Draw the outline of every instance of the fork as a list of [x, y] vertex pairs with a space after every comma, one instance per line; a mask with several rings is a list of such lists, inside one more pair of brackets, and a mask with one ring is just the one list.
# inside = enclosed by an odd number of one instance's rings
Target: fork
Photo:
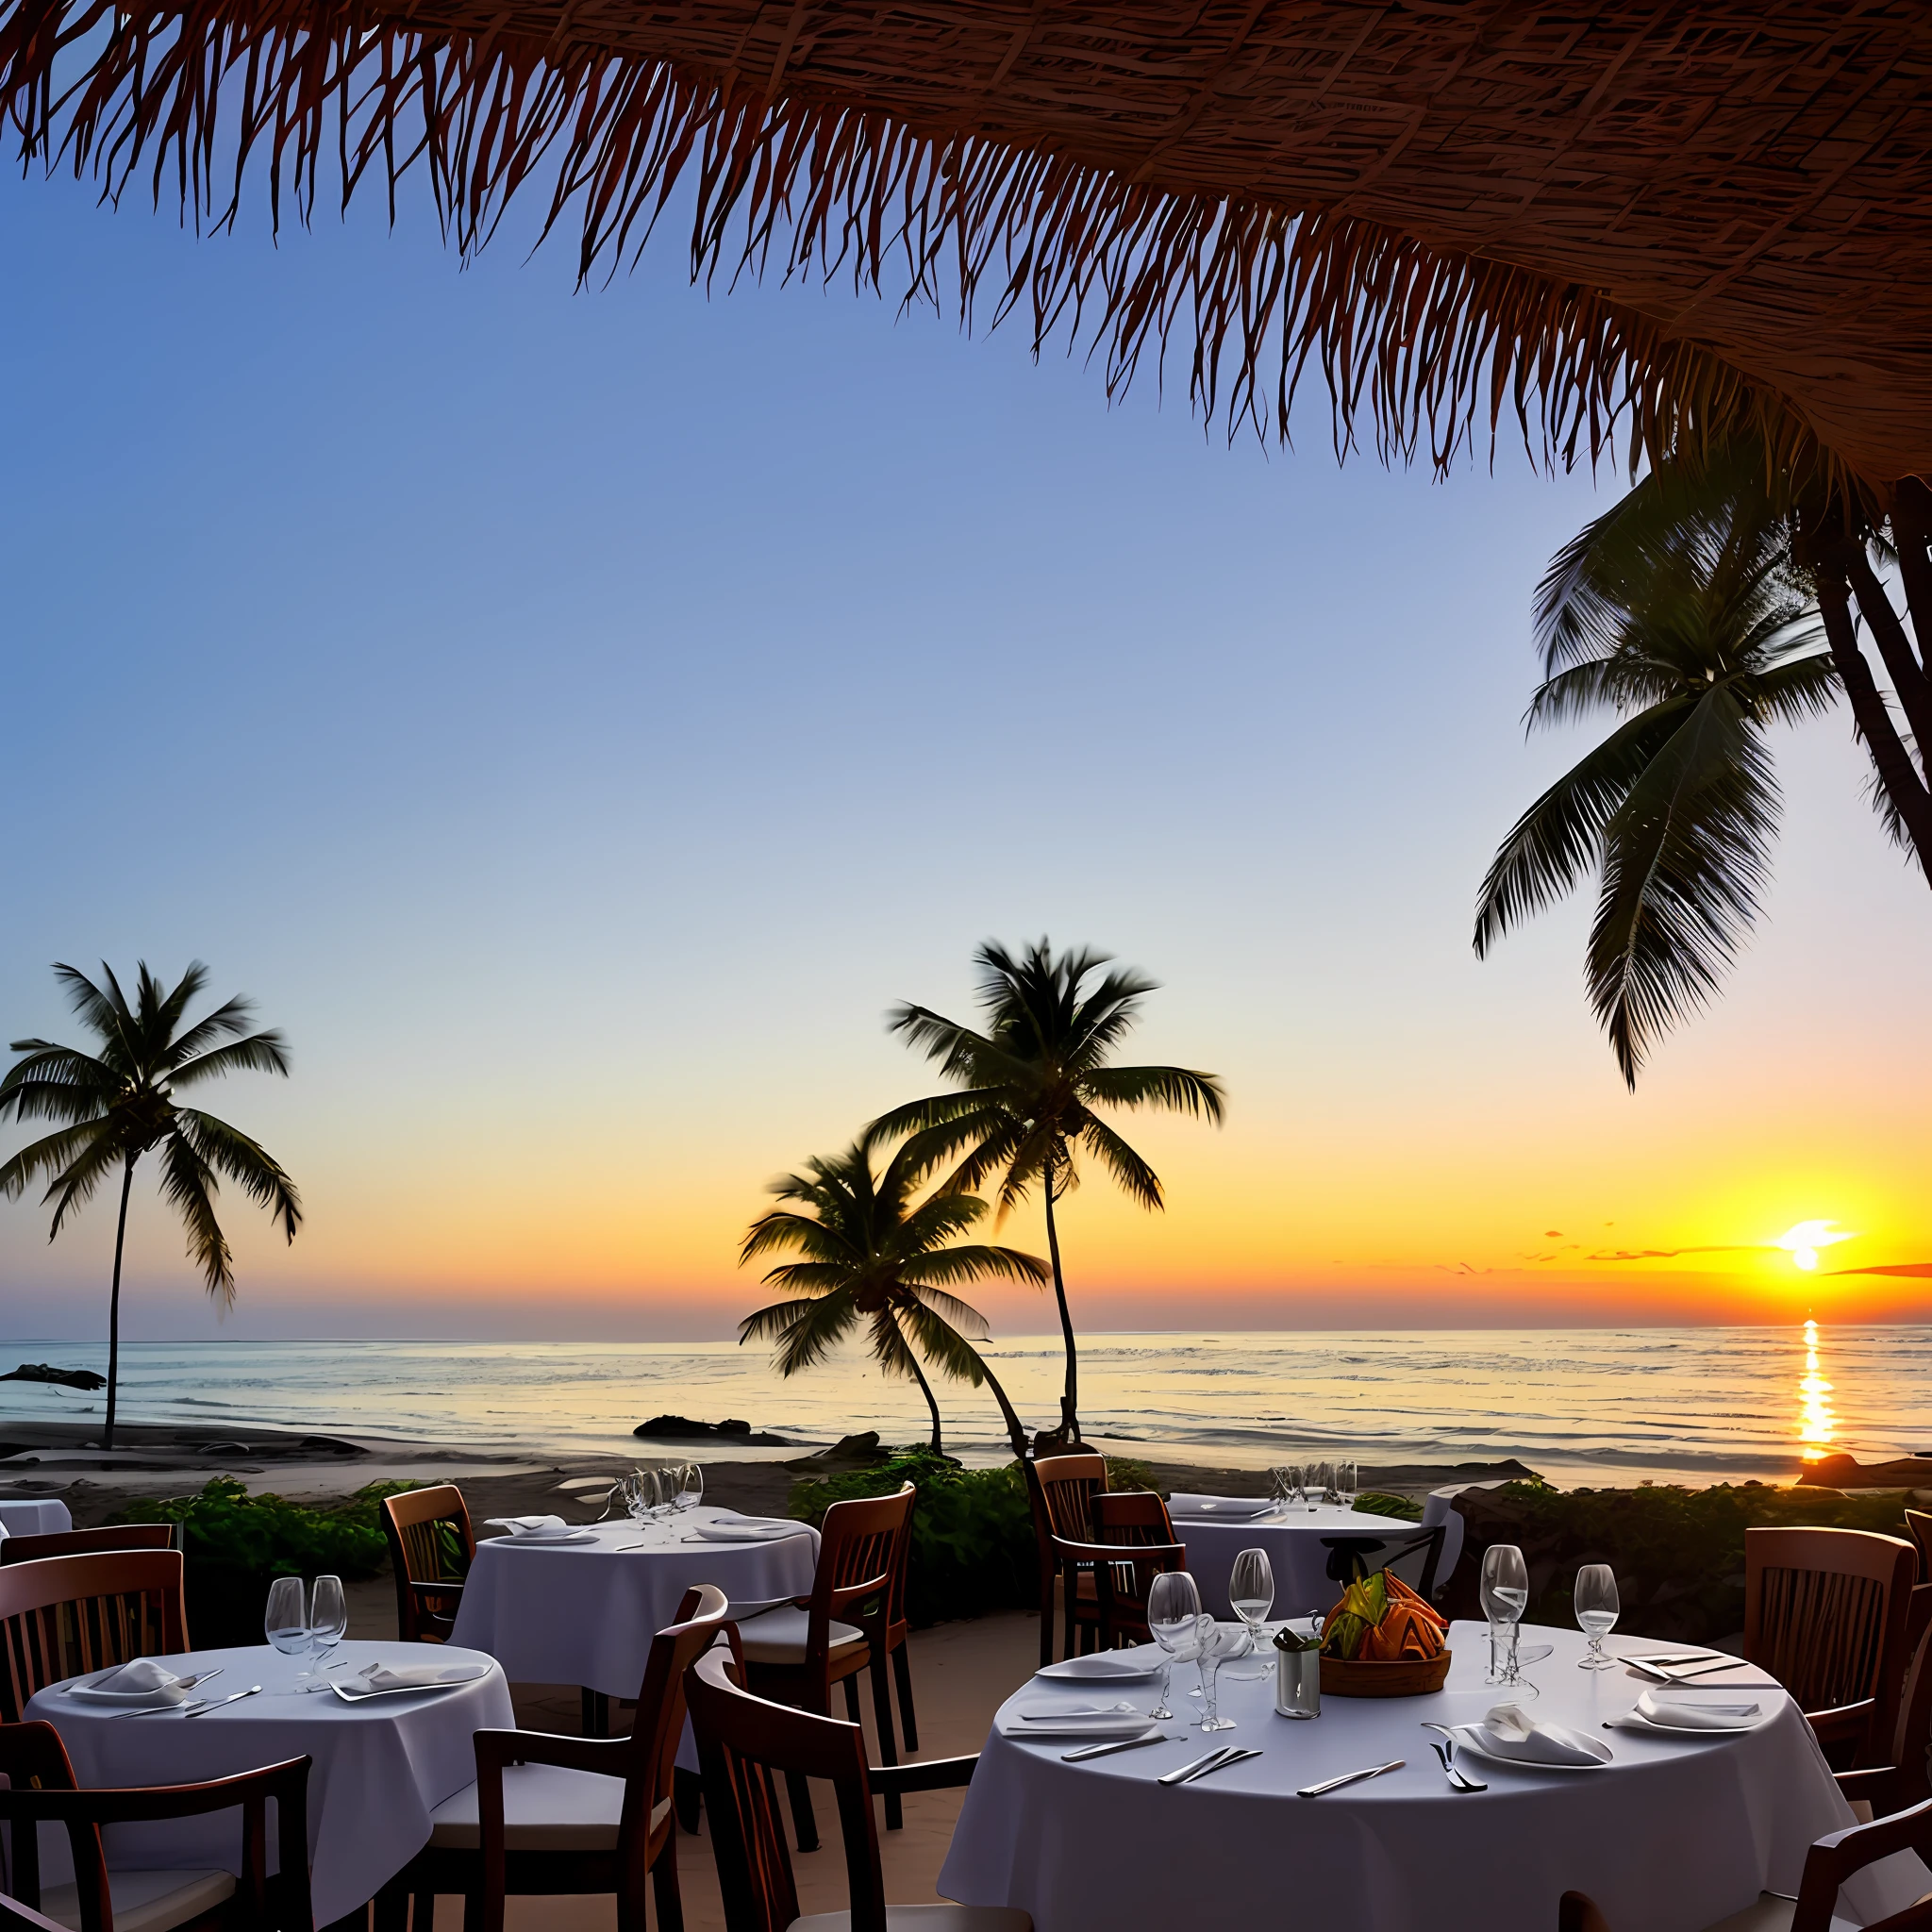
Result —
[[1424, 1721], [1421, 1727], [1441, 1732], [1442, 1741], [1432, 1739], [1428, 1741], [1441, 1763], [1452, 1789], [1458, 1792], [1474, 1792], [1487, 1790], [1487, 1785], [1471, 1778], [1457, 1766], [1454, 1760], [1456, 1739], [1448, 1727]]

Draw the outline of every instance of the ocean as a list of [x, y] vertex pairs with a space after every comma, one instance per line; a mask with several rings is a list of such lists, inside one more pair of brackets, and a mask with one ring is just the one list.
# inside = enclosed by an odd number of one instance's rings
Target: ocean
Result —
[[[1807, 1452], [1844, 1449], [1870, 1460], [1932, 1448], [1922, 1403], [1932, 1363], [1932, 1326], [1808, 1326], [1494, 1331], [1091, 1334], [1081, 1344], [1081, 1411], [1086, 1431], [1121, 1454], [1259, 1468], [1307, 1452], [1353, 1452], [1362, 1462], [1457, 1462], [1517, 1457], [1564, 1487], [1658, 1481], [1789, 1480]], [[858, 1355], [783, 1382], [761, 1354], [724, 1343], [541, 1345], [458, 1341], [198, 1341], [129, 1343], [123, 1348], [122, 1416], [244, 1441], [249, 1426], [394, 1436], [551, 1458], [634, 1450], [633, 1426], [657, 1412], [744, 1420], [811, 1447], [874, 1427], [890, 1442], [924, 1440], [928, 1421], [916, 1387], [884, 1379]], [[988, 1357], [1031, 1426], [1054, 1421], [1061, 1367], [1058, 1337], [1007, 1338]], [[940, 1385], [949, 1449], [974, 1462], [1003, 1454], [1004, 1441], [991, 1399], [960, 1385]], [[0, 1415], [78, 1419], [99, 1412], [99, 1399], [55, 1387], [0, 1384]], [[106, 1347], [27, 1341], [0, 1344], [21, 1359], [104, 1369]]]

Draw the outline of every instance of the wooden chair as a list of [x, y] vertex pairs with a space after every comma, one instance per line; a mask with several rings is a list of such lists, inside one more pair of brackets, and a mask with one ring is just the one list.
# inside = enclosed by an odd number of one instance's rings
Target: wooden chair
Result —
[[503, 1932], [507, 1896], [614, 1894], [619, 1932], [644, 1932], [646, 1877], [651, 1881], [660, 1932], [682, 1932], [673, 1799], [675, 1763], [685, 1723], [684, 1684], [687, 1669], [729, 1628], [725, 1593], [708, 1584], [686, 1591], [675, 1624], [653, 1637], [629, 1738], [599, 1739], [518, 1730], [479, 1730], [475, 1735], [477, 1781], [435, 1807], [429, 1844], [378, 1899], [376, 1922], [382, 1932], [400, 1932], [404, 1901], [413, 1893], [418, 1932], [429, 1932], [437, 1892], [463, 1894], [467, 1932]]
[[[1839, 1889], [1859, 1871], [1896, 1853], [1908, 1850], [1932, 1858], [1932, 1800], [1897, 1814], [1824, 1836], [1809, 1846], [1796, 1899], [1764, 1892], [1756, 1904], [1708, 1928], [1706, 1932], [1831, 1932], [1840, 1922], [1833, 1918]], [[1587, 1894], [1566, 1891], [1558, 1907], [1557, 1932], [1613, 1932], [1607, 1920]], [[1865, 1932], [1932, 1932], [1932, 1892], [1904, 1909], [1866, 1925]]]
[[889, 1602], [885, 1641], [893, 1669], [899, 1707], [900, 1725], [906, 1749], [911, 1753], [919, 1749], [909, 1659], [909, 1627], [906, 1607], [917, 1499], [915, 1495], [901, 1541], [900, 1558]]
[[1932, 1584], [1932, 1513], [1907, 1507], [1903, 1511], [1907, 1531], [1918, 1554], [1919, 1564], [1917, 1580], [1922, 1585]]
[[0, 1566], [0, 1721], [17, 1724], [28, 1700], [46, 1685], [147, 1655], [177, 1655], [189, 1649], [185, 1612], [182, 1554], [173, 1550], [139, 1550], [71, 1556]]
[[[23, 1907], [44, 1913], [68, 1932], [114, 1932], [117, 1915], [147, 1931], [309, 1932], [313, 1924], [308, 1860], [307, 1785], [311, 1759], [305, 1757], [207, 1782], [140, 1789], [76, 1789], [70, 1760], [53, 1725], [34, 1722], [0, 1726], [0, 1770], [9, 1782], [0, 1792], [0, 1819], [9, 1826], [9, 1890]], [[192, 1817], [240, 1809], [241, 1879], [225, 1869], [135, 1871], [106, 1868], [101, 1835], [102, 1826]], [[66, 1826], [75, 1881], [42, 1890], [38, 1829], [42, 1823]], [[266, 1811], [275, 1800], [279, 1874], [268, 1875]]]
[[1054, 1543], [1057, 1538], [1079, 1544], [1092, 1541], [1091, 1498], [1107, 1490], [1107, 1467], [1104, 1456], [1084, 1452], [1023, 1462], [1033, 1515], [1039, 1561], [1041, 1618], [1041, 1663], [1052, 1663], [1055, 1583], [1060, 1581], [1063, 1596], [1064, 1655], [1075, 1656], [1083, 1632], [1099, 1630], [1098, 1590], [1091, 1566], [1064, 1572]]
[[468, 1510], [459, 1490], [455, 1485], [441, 1485], [386, 1497], [382, 1503], [382, 1524], [391, 1557], [396, 1591], [398, 1637], [405, 1641], [449, 1642], [466, 1577], [475, 1556], [475, 1541]]
[[1747, 1528], [1744, 1657], [1777, 1678], [1804, 1708], [1834, 1769], [1873, 1765], [1893, 1741], [1906, 1674], [1906, 1642], [1917, 1558], [1912, 1546], [1902, 1540], [1867, 1532], [1830, 1528]]
[[[1839, 1787], [1862, 1821], [1896, 1814], [1932, 1798], [1932, 1772], [1928, 1772], [1927, 1754], [1932, 1745], [1932, 1631], [1922, 1627], [1915, 1641], [1900, 1704], [1897, 1725], [1880, 1764], [1835, 1773]], [[1929, 1587], [1921, 1585], [1915, 1594], [1927, 1591]]]
[[[929, 1932], [1030, 1932], [1031, 1921], [1023, 1910], [954, 1905], [887, 1907], [872, 1796], [959, 1787], [969, 1782], [977, 1757], [961, 1757], [904, 1766], [868, 1767], [858, 1725], [767, 1702], [735, 1685], [729, 1657], [714, 1649], [687, 1673], [686, 1697], [703, 1772], [726, 1932], [784, 1932], [795, 1924], [824, 1932], [917, 1932], [929, 1925]], [[849, 1912], [801, 1921], [794, 1879], [777, 1807], [774, 1774], [782, 1774], [792, 1790], [813, 1776], [830, 1781], [837, 1794], [849, 1889]]]
[[1054, 1539], [1055, 1557], [1064, 1576], [1086, 1575], [1093, 1580], [1096, 1639], [1101, 1649], [1153, 1641], [1147, 1623], [1147, 1599], [1154, 1575], [1188, 1568], [1186, 1547], [1174, 1540], [1165, 1503], [1153, 1492], [1098, 1493], [1091, 1500], [1095, 1531], [1091, 1541], [1076, 1541], [1058, 1536]]
[[[860, 1720], [857, 1677], [870, 1667], [881, 1759], [889, 1765], [897, 1764], [885, 1642], [891, 1600], [916, 1491], [908, 1481], [893, 1495], [835, 1502], [825, 1511], [813, 1590], [809, 1596], [745, 1619], [738, 1626], [751, 1689], [820, 1717], [828, 1715], [831, 1684], [843, 1683], [847, 1713], [855, 1724]], [[800, 1851], [814, 1850], [818, 1841], [809, 1791], [802, 1775], [790, 1786]], [[897, 1829], [902, 1821], [896, 1790], [887, 1791], [887, 1826]]]
[[70, 1932], [70, 1928], [64, 1927], [37, 1911], [23, 1906], [16, 1900], [5, 1894], [0, 1894], [0, 1932]]
[[172, 1522], [116, 1524], [88, 1529], [8, 1536], [0, 1541], [0, 1564], [118, 1550], [175, 1548], [176, 1524]]

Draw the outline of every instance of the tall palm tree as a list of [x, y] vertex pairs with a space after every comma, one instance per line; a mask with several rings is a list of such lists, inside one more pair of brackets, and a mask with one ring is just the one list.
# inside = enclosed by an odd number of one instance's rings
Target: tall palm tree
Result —
[[118, 1165], [121, 1186], [110, 1296], [108, 1379], [104, 1448], [112, 1449], [117, 1402], [119, 1310], [127, 1208], [136, 1165], [150, 1150], [159, 1154], [162, 1194], [186, 1224], [189, 1256], [204, 1272], [209, 1291], [225, 1310], [234, 1303], [235, 1279], [230, 1251], [215, 1213], [214, 1199], [224, 1175], [280, 1222], [291, 1243], [303, 1218], [299, 1196], [289, 1175], [256, 1141], [210, 1114], [176, 1103], [175, 1094], [238, 1071], [290, 1072], [285, 1041], [278, 1030], [247, 1031], [252, 1003], [237, 996], [183, 1030], [186, 1008], [207, 985], [208, 969], [196, 960], [170, 991], [140, 962], [132, 1005], [105, 963], [101, 986], [65, 963], [53, 967], [80, 1020], [97, 1038], [93, 1053], [38, 1039], [14, 1040], [9, 1050], [22, 1056], [0, 1080], [0, 1118], [55, 1120], [67, 1124], [18, 1152], [0, 1168], [0, 1193], [12, 1200], [43, 1177], [49, 1182], [42, 1204], [54, 1206], [49, 1241]]
[[1707, 469], [1656, 472], [1557, 554], [1537, 590], [1536, 616], [1544, 676], [1526, 713], [1526, 728], [1547, 727], [1607, 710], [1624, 722], [1525, 810], [1499, 850], [1481, 887], [1473, 944], [1480, 958], [1512, 926], [1597, 873], [1600, 895], [1585, 960], [1589, 995], [1631, 1089], [1649, 1050], [1667, 1027], [1709, 998], [1759, 910], [1782, 803], [1766, 738], [1770, 724], [1822, 714], [1842, 689], [1806, 574], [1793, 562], [1789, 517], [1767, 485], [1762, 459], [1742, 449]]
[[1090, 985], [1111, 957], [1084, 947], [1056, 958], [1044, 937], [1017, 957], [990, 941], [975, 954], [986, 1024], [975, 1031], [920, 1006], [903, 1005], [889, 1014], [888, 1025], [935, 1060], [957, 1090], [907, 1104], [881, 1117], [870, 1131], [882, 1136], [910, 1135], [907, 1151], [930, 1167], [959, 1157], [941, 1192], [973, 1193], [997, 1175], [1000, 1218], [1040, 1184], [1066, 1365], [1058, 1436], [1064, 1441], [1079, 1441], [1077, 1352], [1063, 1275], [1055, 1205], [1078, 1184], [1080, 1154], [1090, 1155], [1141, 1206], [1153, 1211], [1164, 1206], [1161, 1183], [1153, 1169], [1094, 1109], [1158, 1108], [1222, 1122], [1225, 1098], [1217, 1076], [1175, 1066], [1110, 1066], [1109, 1058], [1136, 1023], [1143, 999], [1158, 984], [1130, 970], [1110, 971]]
[[916, 1381], [930, 1410], [933, 1452], [943, 1455], [941, 1409], [920, 1357], [949, 1378], [990, 1388], [1002, 1412], [1017, 1457], [1024, 1454], [1026, 1436], [1008, 1395], [969, 1339], [984, 1340], [989, 1330], [983, 1315], [949, 1291], [949, 1284], [1001, 1278], [1044, 1281], [1048, 1270], [1038, 1257], [1005, 1247], [953, 1243], [988, 1212], [985, 1202], [966, 1194], [938, 1195], [914, 1204], [922, 1166], [903, 1148], [874, 1173], [874, 1140], [864, 1137], [838, 1156], [809, 1160], [807, 1174], [782, 1176], [770, 1189], [786, 1205], [755, 1221], [741, 1248], [741, 1264], [764, 1254], [790, 1253], [803, 1257], [775, 1266], [762, 1277], [765, 1285], [789, 1290], [788, 1298], [756, 1310], [740, 1323], [740, 1341], [773, 1340], [777, 1372], [786, 1378], [823, 1360], [863, 1324], [874, 1358], [887, 1374]]

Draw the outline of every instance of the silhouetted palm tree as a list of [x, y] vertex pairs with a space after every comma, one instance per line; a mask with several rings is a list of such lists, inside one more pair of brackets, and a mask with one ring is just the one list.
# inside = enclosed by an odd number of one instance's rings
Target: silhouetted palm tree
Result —
[[1769, 725], [1824, 713], [1841, 690], [1807, 574], [1792, 561], [1790, 523], [1765, 485], [1763, 460], [1743, 450], [1707, 470], [1654, 474], [1558, 553], [1538, 588], [1535, 609], [1544, 676], [1525, 717], [1532, 730], [1607, 710], [1624, 721], [1524, 813], [1498, 852], [1482, 886], [1473, 943], [1480, 958], [1511, 927], [1597, 872], [1600, 891], [1585, 964], [1589, 994], [1629, 1086], [1659, 1034], [1710, 995], [1758, 912], [1782, 804], [1766, 739]]
[[162, 1193], [187, 1225], [189, 1256], [203, 1269], [211, 1294], [225, 1307], [232, 1305], [236, 1287], [230, 1253], [213, 1204], [224, 1175], [280, 1221], [291, 1242], [302, 1220], [299, 1197], [291, 1178], [256, 1141], [206, 1112], [175, 1103], [175, 1093], [240, 1070], [289, 1073], [285, 1042], [279, 1031], [247, 1032], [251, 1003], [237, 997], [181, 1031], [187, 1008], [207, 985], [208, 969], [197, 960], [170, 992], [140, 963], [132, 1006], [104, 963], [102, 987], [64, 963], [53, 968], [81, 1022], [97, 1037], [92, 1054], [34, 1038], [11, 1041], [10, 1050], [23, 1056], [0, 1080], [0, 1118], [55, 1120], [67, 1124], [12, 1156], [0, 1169], [0, 1192], [11, 1199], [43, 1177], [49, 1182], [42, 1203], [55, 1207], [49, 1241], [118, 1166], [122, 1180], [110, 1297], [109, 1357], [104, 1449], [113, 1447], [118, 1377], [118, 1319], [127, 1205], [136, 1164], [151, 1150], [160, 1155]]
[[1131, 971], [1111, 971], [1090, 986], [1110, 957], [1083, 947], [1056, 958], [1045, 938], [1016, 958], [991, 941], [976, 953], [985, 1026], [978, 1032], [921, 1007], [905, 1005], [891, 1013], [887, 1024], [938, 1062], [957, 1090], [892, 1108], [868, 1131], [878, 1138], [909, 1137], [907, 1151], [927, 1168], [958, 1158], [941, 1192], [971, 1194], [996, 1176], [1001, 1218], [1040, 1182], [1066, 1364], [1059, 1435], [1063, 1441], [1079, 1441], [1077, 1353], [1061, 1263], [1054, 1205], [1079, 1182], [1078, 1157], [1084, 1149], [1144, 1208], [1163, 1207], [1162, 1183], [1150, 1166], [1094, 1109], [1158, 1108], [1222, 1121], [1224, 1096], [1216, 1075], [1172, 1066], [1118, 1067], [1108, 1061], [1138, 1019], [1142, 1000], [1158, 984]]
[[822, 1361], [862, 1324], [874, 1358], [886, 1374], [916, 1381], [929, 1407], [934, 1454], [943, 1454], [941, 1410], [919, 1357], [953, 1379], [989, 1387], [1000, 1407], [1017, 1456], [1024, 1455], [1025, 1433], [1005, 1391], [967, 1336], [985, 1339], [988, 1325], [979, 1312], [949, 1291], [949, 1284], [1001, 1278], [1044, 1281], [1048, 1270], [1038, 1257], [1004, 1247], [951, 1243], [987, 1214], [984, 1201], [957, 1192], [913, 1204], [921, 1168], [903, 1149], [874, 1174], [872, 1142], [864, 1139], [838, 1156], [809, 1160], [807, 1174], [782, 1176], [770, 1191], [790, 1207], [773, 1209], [754, 1223], [741, 1248], [741, 1263], [769, 1253], [793, 1253], [803, 1257], [773, 1268], [762, 1281], [791, 1291], [789, 1298], [757, 1310], [740, 1323], [740, 1340], [773, 1340], [777, 1372], [787, 1377]]

